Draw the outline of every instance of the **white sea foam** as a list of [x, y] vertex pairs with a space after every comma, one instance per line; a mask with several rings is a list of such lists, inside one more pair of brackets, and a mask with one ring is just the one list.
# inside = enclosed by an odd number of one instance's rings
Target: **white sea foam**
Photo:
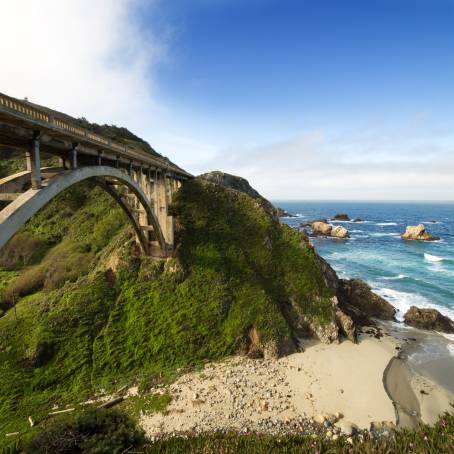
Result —
[[399, 274], [398, 276], [384, 277], [383, 277], [380, 279], [387, 280], [397, 280], [406, 278], [409, 277], [403, 274]]
[[424, 259], [431, 262], [440, 262], [444, 260], [442, 257], [437, 256], [426, 253], [424, 253]]
[[403, 316], [411, 306], [416, 306], [420, 308], [431, 308], [436, 310], [454, 320], [454, 310], [446, 307], [434, 304], [425, 297], [419, 294], [400, 291], [388, 288], [383, 288], [373, 284], [373, 291], [387, 300], [398, 310], [396, 317], [399, 320], [403, 321]]
[[378, 223], [375, 225], [382, 226], [395, 226], [399, 225], [395, 222], [380, 222], [382, 223]]
[[373, 232], [369, 235], [376, 237], [383, 237], [387, 236], [396, 237], [400, 237], [400, 234], [395, 232]]

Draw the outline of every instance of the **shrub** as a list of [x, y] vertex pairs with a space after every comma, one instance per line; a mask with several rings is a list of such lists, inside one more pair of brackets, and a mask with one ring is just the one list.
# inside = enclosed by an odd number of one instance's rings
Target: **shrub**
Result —
[[41, 259], [47, 249], [47, 245], [42, 241], [35, 237], [30, 232], [20, 232], [11, 239], [4, 248], [0, 249], [0, 267], [8, 270], [12, 270], [35, 263]]
[[56, 454], [63, 453], [75, 453], [112, 454], [125, 452], [125, 450], [141, 446], [144, 442], [143, 432], [137, 428], [134, 422], [126, 415], [117, 411], [102, 409], [92, 409], [72, 417], [61, 418], [50, 422], [46, 428], [31, 439], [24, 452], [33, 454], [48, 453]]

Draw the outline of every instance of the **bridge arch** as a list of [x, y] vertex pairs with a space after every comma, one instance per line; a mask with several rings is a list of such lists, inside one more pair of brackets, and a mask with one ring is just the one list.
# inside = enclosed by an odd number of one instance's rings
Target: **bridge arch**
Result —
[[[149, 200], [141, 186], [122, 170], [108, 166], [99, 165], [83, 167], [63, 172], [47, 181], [40, 189], [29, 189], [14, 200], [0, 212], [0, 248], [4, 246], [21, 227], [36, 213], [59, 194], [74, 185], [86, 180], [91, 180], [110, 194], [121, 207], [131, 221], [141, 246], [145, 253], [154, 255], [167, 256], [167, 246], [160, 225]], [[142, 212], [146, 224], [141, 225], [140, 216], [136, 216], [135, 210], [116, 188], [125, 186], [142, 207], [136, 211]], [[22, 177], [22, 173], [17, 175]]]

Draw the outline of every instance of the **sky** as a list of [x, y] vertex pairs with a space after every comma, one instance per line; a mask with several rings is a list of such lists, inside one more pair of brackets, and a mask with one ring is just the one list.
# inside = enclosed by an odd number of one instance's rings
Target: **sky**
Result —
[[41, 104], [91, 121], [125, 126], [149, 142], [158, 151], [194, 174], [217, 169], [244, 177], [265, 196], [273, 200], [454, 200], [454, 0], [59, 0], [0, 0], [0, 92]]

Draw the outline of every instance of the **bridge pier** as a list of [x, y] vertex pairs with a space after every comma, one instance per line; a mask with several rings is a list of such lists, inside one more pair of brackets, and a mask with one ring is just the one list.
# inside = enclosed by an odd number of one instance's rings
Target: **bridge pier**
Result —
[[70, 169], [73, 170], [77, 169], [77, 156], [79, 143], [74, 143], [70, 151]]
[[27, 170], [31, 172], [31, 179], [32, 189], [38, 190], [42, 187], [41, 165], [40, 156], [40, 135], [39, 131], [35, 131], [30, 149], [26, 151], [26, 166]]

